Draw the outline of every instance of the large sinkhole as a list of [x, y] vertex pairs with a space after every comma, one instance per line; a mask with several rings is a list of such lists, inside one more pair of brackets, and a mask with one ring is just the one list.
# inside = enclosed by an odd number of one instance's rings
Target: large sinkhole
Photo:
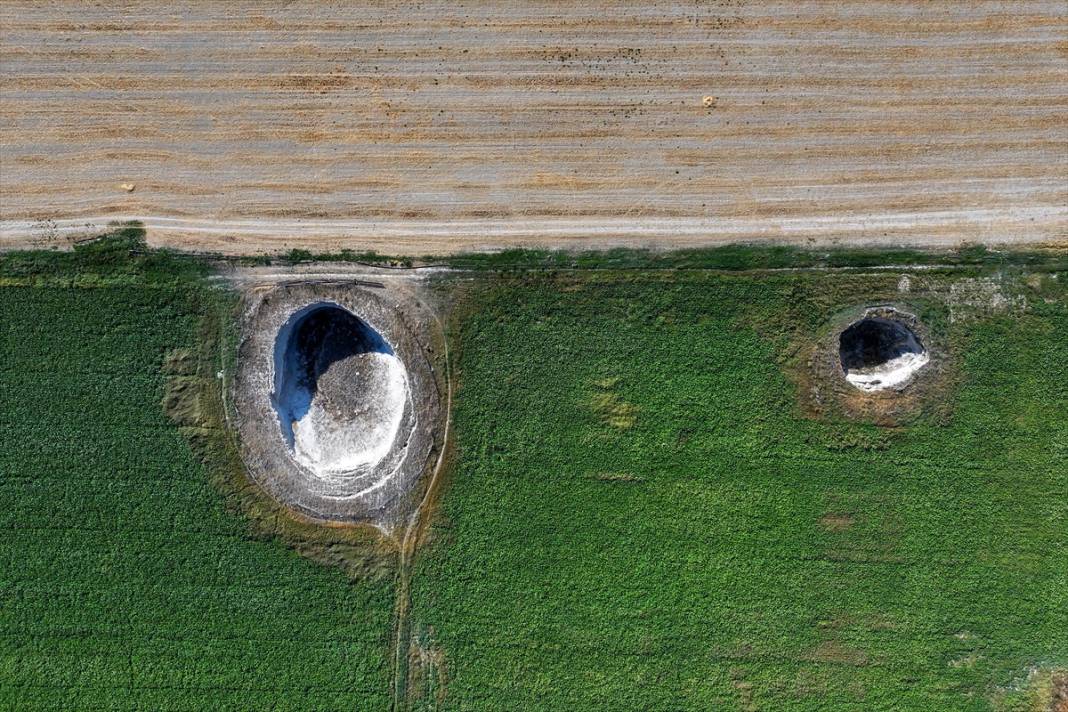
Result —
[[880, 316], [866, 316], [843, 330], [839, 337], [839, 354], [842, 368], [848, 381], [861, 390], [869, 392], [902, 387], [910, 381], [918, 370], [929, 362], [929, 354], [915, 333], [905, 324], [894, 319]]
[[316, 474], [327, 475], [353, 471], [378, 463], [390, 450], [402, 422], [408, 391], [407, 375], [403, 364], [391, 347], [375, 329], [352, 313], [332, 302], [308, 305], [291, 316], [279, 331], [275, 345], [274, 362], [275, 383], [272, 404], [277, 414], [283, 437], [295, 460]]

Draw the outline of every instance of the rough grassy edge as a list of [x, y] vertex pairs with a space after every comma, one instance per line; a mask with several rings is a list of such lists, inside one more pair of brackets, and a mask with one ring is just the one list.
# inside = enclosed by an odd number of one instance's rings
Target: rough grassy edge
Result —
[[94, 239], [80, 241], [69, 250], [46, 249], [0, 252], [0, 285], [75, 287], [96, 287], [141, 284], [180, 286], [198, 281], [210, 273], [211, 267], [207, 261], [169, 250], [152, 250], [145, 248], [145, 231], [139, 223], [120, 223]]
[[981, 244], [965, 244], [953, 249], [931, 249], [856, 247], [820, 248], [752, 242], [676, 250], [654, 250], [643, 248], [616, 248], [604, 250], [532, 249], [517, 248], [494, 252], [463, 253], [413, 258], [385, 255], [372, 251], [313, 252], [297, 248], [283, 254], [240, 257], [212, 256], [244, 265], [298, 264], [317, 262], [337, 262], [401, 268], [440, 266], [463, 270], [484, 271], [566, 270], [577, 269], [713, 269], [730, 271], [747, 270], [823, 268], [836, 269], [908, 266], [969, 266], [1048, 265], [1054, 258], [1068, 263], [1068, 244], [1054, 244], [1026, 250], [993, 250]]
[[731, 271], [824, 268], [863, 268], [903, 266], [1047, 265], [1054, 258], [1068, 263], [1068, 244], [1029, 251], [995, 251], [980, 245], [966, 245], [950, 250], [923, 250], [900, 248], [861, 248], [839, 247], [827, 249], [758, 243], [754, 242], [669, 251], [631, 248], [620, 248], [597, 251], [537, 250], [516, 249], [493, 253], [458, 254], [438, 260], [453, 268], [480, 271], [579, 269], [705, 269]]
[[1027, 676], [1017, 684], [1009, 688], [998, 690], [991, 698], [992, 706], [999, 712], [1068, 712], [1068, 668], [1058, 667], [1036, 667], [1028, 672]]
[[278, 255], [227, 256], [216, 253], [199, 253], [145, 247], [143, 226], [139, 222], [115, 223], [111, 231], [72, 244], [68, 250], [61, 247], [0, 252], [0, 279], [23, 277], [29, 272], [37, 279], [68, 279], [75, 277], [120, 280], [125, 274], [114, 266], [136, 265], [141, 272], [155, 279], [207, 274], [212, 265], [256, 266], [304, 264], [313, 262], [362, 264], [403, 269], [432, 266], [479, 272], [582, 270], [668, 270], [699, 269], [733, 271], [799, 269], [866, 269], [906, 267], [974, 267], [1003, 268], [1015, 265], [1050, 270], [1068, 269], [1068, 241], [1055, 242], [1027, 249], [992, 249], [980, 244], [964, 244], [952, 249], [925, 249], [890, 247], [840, 247], [822, 248], [754, 242], [673, 250], [655, 250], [644, 248], [618, 248], [603, 250], [523, 249], [444, 255], [429, 255], [416, 259], [348, 249], [332, 252], [315, 252], [297, 248]]
[[168, 355], [163, 368], [169, 375], [163, 407], [189, 442], [194, 453], [203, 462], [211, 482], [222, 495], [227, 509], [247, 521], [250, 537], [275, 541], [319, 563], [340, 568], [352, 578], [375, 579], [394, 575], [396, 548], [369, 526], [330, 527], [303, 519], [271, 498], [249, 479], [240, 456], [236, 436], [227, 425], [224, 384], [232, 374], [236, 349], [236, 296], [219, 288], [202, 287], [196, 293], [201, 311], [201, 323], [196, 346], [179, 349]]

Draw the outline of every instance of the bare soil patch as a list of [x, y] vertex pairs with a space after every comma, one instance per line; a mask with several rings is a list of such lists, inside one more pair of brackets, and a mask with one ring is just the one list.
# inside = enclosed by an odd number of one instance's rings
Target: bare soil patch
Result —
[[847, 513], [827, 513], [820, 518], [819, 523], [822, 528], [831, 532], [841, 532], [851, 528], [855, 522], [855, 518], [851, 515]]

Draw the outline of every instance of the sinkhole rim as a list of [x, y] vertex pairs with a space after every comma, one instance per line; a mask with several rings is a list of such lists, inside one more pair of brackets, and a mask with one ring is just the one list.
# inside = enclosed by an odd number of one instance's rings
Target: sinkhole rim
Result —
[[[385, 458], [401, 433], [410, 388], [405, 364], [385, 335], [360, 314], [332, 300], [324, 299], [306, 304], [289, 315], [274, 336], [272, 389], [269, 400], [278, 424], [278, 432], [290, 457], [313, 475], [327, 479], [373, 468]], [[332, 369], [359, 361], [359, 369], [370, 373], [370, 381], [359, 383], [372, 393], [370, 400], [353, 399], [351, 393], [324, 393], [320, 385]], [[338, 396], [349, 405], [357, 405], [347, 419], [334, 408], [329, 407], [332, 396]], [[345, 375], [354, 375], [349, 367]]]
[[[330, 524], [370, 524], [386, 531], [398, 527], [418, 501], [423, 475], [430, 471], [444, 443], [446, 425], [443, 336], [433, 302], [422, 282], [404, 278], [367, 284], [347, 279], [312, 280], [298, 279], [248, 286], [242, 291], [240, 336], [226, 416], [234, 429], [248, 477], [274, 499], [303, 518]], [[298, 462], [286, 444], [272, 399], [275, 388], [275, 353], [279, 331], [295, 316], [299, 317], [325, 304], [340, 307], [368, 325], [388, 343], [404, 369], [408, 386], [400, 428], [384, 459], [339, 476], [321, 476]], [[352, 410], [355, 391], [343, 396], [331, 405]], [[330, 374], [333, 384], [344, 384], [348, 366]]]
[[919, 323], [914, 317], [890, 307], [883, 307], [868, 310], [839, 331], [835, 340], [837, 365], [845, 379], [855, 388], [866, 393], [875, 393], [883, 391], [901, 391], [910, 385], [930, 361], [931, 356]]

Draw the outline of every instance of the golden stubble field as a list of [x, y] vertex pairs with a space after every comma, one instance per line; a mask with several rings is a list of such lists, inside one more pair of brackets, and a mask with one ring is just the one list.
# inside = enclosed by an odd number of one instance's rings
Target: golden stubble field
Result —
[[448, 3], [392, 4], [197, 2], [174, 7], [136, 0], [119, 4], [4, 2], [0, 11], [0, 248], [63, 242], [115, 219], [141, 219], [153, 244], [231, 253], [347, 247], [410, 255], [512, 246], [690, 246], [740, 240], [948, 245], [968, 241], [1041, 244], [1068, 242], [1068, 11], [1063, 3], [771, 2], [658, 3], [624, 7], [611, 3]]

